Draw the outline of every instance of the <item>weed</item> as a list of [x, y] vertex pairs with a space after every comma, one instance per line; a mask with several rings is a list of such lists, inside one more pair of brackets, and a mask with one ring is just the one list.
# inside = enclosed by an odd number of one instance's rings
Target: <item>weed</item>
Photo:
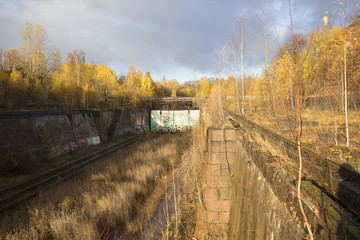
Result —
[[93, 165], [80, 176], [64, 182], [53, 188], [45, 190], [22, 206], [9, 212], [0, 213], [0, 239], [105, 239], [111, 236], [124, 236], [129, 235], [138, 236], [147, 222], [162, 194], [159, 189], [163, 188], [161, 174], [168, 173], [171, 169], [170, 159], [176, 158], [178, 163], [182, 147], [188, 146], [188, 140], [183, 135], [171, 134], [166, 134], [143, 138], [137, 144], [121, 151], [112, 157], [104, 160]]

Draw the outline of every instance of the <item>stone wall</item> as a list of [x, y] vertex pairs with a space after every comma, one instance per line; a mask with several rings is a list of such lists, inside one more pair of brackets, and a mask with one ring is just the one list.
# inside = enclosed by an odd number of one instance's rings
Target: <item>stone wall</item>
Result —
[[199, 208], [197, 221], [196, 234], [198, 239], [226, 239], [229, 227], [230, 212], [233, 187], [233, 175], [235, 159], [235, 147], [236, 129], [227, 129], [209, 128], [207, 132], [207, 149], [203, 161], [203, 171], [202, 186], [204, 186], [203, 193], [203, 205]]
[[19, 167], [29, 168], [33, 168], [41, 161], [48, 161], [55, 158], [76, 150], [108, 141], [123, 135], [118, 133], [119, 129], [127, 129], [127, 132], [144, 132], [136, 130], [141, 122], [141, 129], [148, 129], [149, 123], [149, 110], [146, 108], [126, 108], [117, 110], [109, 110], [95, 111], [97, 110], [65, 112], [60, 111], [42, 112], [0, 113], [0, 172], [5, 172], [6, 157], [9, 152], [17, 162]]
[[[302, 146], [301, 151], [302, 166], [301, 199], [303, 209], [316, 239], [360, 239], [360, 224], [359, 220], [360, 198], [360, 175], [355, 170], [343, 163], [341, 163], [334, 159], [328, 159], [312, 150]], [[301, 207], [299, 203], [298, 190], [298, 179], [299, 157], [297, 144], [259, 125], [239, 116], [231, 114], [230, 122], [235, 126], [241, 128], [242, 132], [239, 136], [239, 141], [241, 142], [251, 164], [255, 165], [258, 170], [263, 175], [272, 191], [282, 204], [282, 208], [275, 208], [275, 212], [278, 209], [287, 209], [287, 212], [291, 214], [291, 218], [283, 218], [286, 224], [290, 226], [298, 225], [304, 232], [303, 238], [308, 234], [308, 230], [304, 225], [304, 218], [301, 212]], [[254, 199], [255, 196], [249, 199]]]
[[[260, 158], [258, 153], [258, 158], [254, 160], [254, 154], [250, 153], [253, 151], [257, 152], [257, 149], [249, 149], [246, 145], [252, 145], [245, 140], [240, 134], [237, 138], [236, 153], [236, 161], [234, 175], [233, 197], [232, 201], [230, 219], [229, 239], [287, 239], [303, 239], [305, 235], [303, 230], [293, 218], [294, 213], [296, 217], [300, 212], [296, 213], [297, 209], [293, 208], [293, 212], [288, 211], [287, 206], [291, 206], [296, 199], [290, 198], [286, 199], [280, 198], [274, 193], [273, 188], [279, 189], [280, 188], [286, 189], [286, 183], [282, 181], [283, 177], [279, 171], [271, 172], [275, 168], [271, 161], [267, 161], [267, 158]], [[266, 173], [278, 173], [271, 176], [279, 185], [269, 182], [263, 173]], [[259, 161], [265, 161], [265, 165], [259, 165]]]
[[[304, 232], [298, 223], [294, 223], [292, 213], [288, 211], [286, 204], [291, 205], [291, 199], [284, 200], [278, 198], [273, 189], [273, 182], [270, 183], [263, 173], [267, 171], [267, 165], [258, 165], [258, 161], [252, 158], [254, 156], [248, 146], [250, 143], [242, 136], [242, 132], [238, 129], [224, 128], [226, 129], [209, 128], [207, 132], [207, 150], [204, 154], [203, 163], [203, 172], [201, 182], [203, 203], [199, 205], [197, 216], [196, 230], [195, 235], [197, 239], [300, 239], [304, 237]], [[262, 162], [264, 159], [259, 157], [258, 160]], [[272, 168], [270, 163], [269, 168]]]

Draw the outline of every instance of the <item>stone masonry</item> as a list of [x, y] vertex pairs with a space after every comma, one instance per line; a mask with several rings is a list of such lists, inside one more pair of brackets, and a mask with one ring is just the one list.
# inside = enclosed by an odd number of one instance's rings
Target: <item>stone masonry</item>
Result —
[[235, 157], [236, 135], [237, 130], [228, 128], [223, 129], [215, 128], [208, 128], [207, 133], [207, 150], [204, 155], [203, 162], [203, 176], [201, 182], [203, 189], [202, 197], [203, 199], [203, 206], [199, 207], [197, 219], [196, 234], [196, 239], [227, 239], [232, 195], [232, 182], [234, 170]]

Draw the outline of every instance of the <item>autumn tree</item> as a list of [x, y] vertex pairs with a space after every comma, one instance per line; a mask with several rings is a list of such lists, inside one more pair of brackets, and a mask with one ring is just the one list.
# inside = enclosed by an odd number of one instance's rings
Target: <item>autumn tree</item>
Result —
[[20, 71], [23, 69], [24, 65], [24, 63], [21, 57], [21, 53], [14, 48], [12, 48], [5, 52], [4, 56], [3, 65], [3, 69], [9, 72], [13, 72], [11, 71], [16, 70]]
[[199, 97], [201, 98], [205, 98], [209, 97], [211, 89], [211, 84], [207, 77], [208, 76], [206, 76], [202, 77], [199, 81]]
[[15, 70], [11, 72], [10, 77], [10, 83], [11, 95], [10, 95], [12, 103], [19, 106], [25, 101], [27, 93], [26, 95], [26, 93], [28, 86], [28, 79], [24, 78], [23, 77], [21, 72], [16, 70]]
[[108, 67], [103, 65], [104, 64], [100, 64], [97, 66], [96, 73], [96, 88], [101, 91], [106, 91], [109, 97], [110, 96], [116, 96], [117, 93], [118, 95], [119, 90], [119, 86], [117, 80], [117, 78], [115, 72]]
[[165, 87], [166, 82], [166, 78], [164, 75], [161, 82], [157, 82], [154, 84], [155, 88], [155, 93], [157, 97], [165, 97], [167, 95]]
[[3, 55], [3, 51], [4, 50], [0, 49], [0, 70], [4, 70], [3, 65], [4, 59]]
[[140, 92], [139, 90], [141, 82], [141, 76], [139, 76], [139, 74], [142, 75], [141, 71], [136, 72], [135, 66], [131, 65], [126, 76], [125, 81], [123, 85], [123, 89], [127, 98], [130, 100], [134, 101], [138, 101], [138, 99], [140, 96]]
[[71, 66], [68, 64], [64, 64], [60, 69], [60, 70], [53, 74], [53, 79], [52, 90], [57, 97], [58, 103], [63, 103], [66, 107], [67, 108], [71, 108], [76, 106], [81, 100], [81, 89], [77, 86], [75, 81], [74, 80], [74, 73], [72, 70]]
[[78, 51], [77, 49], [70, 52], [68, 52], [68, 55], [65, 61], [71, 70], [72, 77], [72, 81], [76, 82], [77, 87], [82, 85], [82, 77], [84, 69], [85, 57], [85, 52], [83, 51]]
[[180, 86], [176, 81], [172, 86], [171, 97], [177, 97], [177, 91], [179, 90]]
[[140, 87], [141, 97], [154, 97], [155, 95], [155, 90], [154, 83], [150, 75], [150, 71], [146, 71], [145, 76], [144, 75], [141, 79]]
[[183, 85], [178, 94], [179, 97], [194, 97], [196, 92], [196, 86], [193, 87], [189, 86], [185, 87]]
[[6, 103], [10, 96], [9, 88], [10, 76], [9, 72], [2, 70], [0, 70], [0, 102], [2, 103]]
[[20, 51], [24, 62], [24, 70], [26, 75], [30, 82], [29, 82], [31, 86], [35, 85], [35, 81], [39, 78], [42, 82], [47, 73], [47, 61], [45, 53], [46, 49], [47, 39], [45, 31], [40, 24], [36, 25], [34, 29], [34, 25], [26, 21], [26, 26], [24, 32], [23, 30], [21, 34], [23, 41], [20, 47]]

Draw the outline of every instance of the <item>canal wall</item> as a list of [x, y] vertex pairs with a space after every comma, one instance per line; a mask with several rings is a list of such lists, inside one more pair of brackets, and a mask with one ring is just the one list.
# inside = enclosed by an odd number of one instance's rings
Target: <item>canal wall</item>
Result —
[[17, 167], [32, 168], [42, 161], [49, 161], [60, 156], [94, 145], [109, 141], [122, 136], [130, 132], [146, 132], [149, 128], [149, 111], [147, 108], [131, 107], [114, 110], [95, 110], [73, 111], [68, 112], [62, 111], [2, 113], [0, 115], [0, 172], [5, 172], [9, 161], [14, 161]]

